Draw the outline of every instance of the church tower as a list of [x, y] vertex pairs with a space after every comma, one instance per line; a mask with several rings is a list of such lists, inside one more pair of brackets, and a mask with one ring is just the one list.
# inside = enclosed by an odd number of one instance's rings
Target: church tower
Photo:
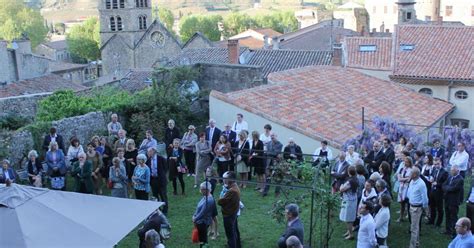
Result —
[[152, 15], [151, 0], [101, 0], [99, 4], [100, 23], [101, 45], [105, 44], [112, 36], [116, 34], [120, 36], [132, 47], [134, 46], [137, 41], [141, 38], [147, 29], [148, 25], [152, 23]]
[[398, 24], [410, 24], [415, 23], [417, 19], [416, 14], [415, 6], [416, 2], [413, 0], [397, 0], [399, 1], [395, 3], [398, 5]]

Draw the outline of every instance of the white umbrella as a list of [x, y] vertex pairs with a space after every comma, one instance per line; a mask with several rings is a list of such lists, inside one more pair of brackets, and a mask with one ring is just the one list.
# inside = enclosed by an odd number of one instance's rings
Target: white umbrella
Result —
[[145, 201], [59, 191], [14, 184], [8, 187], [0, 183], [0, 238], [2, 247], [16, 248], [29, 247], [49, 248], [60, 247], [113, 247], [142, 221], [163, 204], [162, 202]]

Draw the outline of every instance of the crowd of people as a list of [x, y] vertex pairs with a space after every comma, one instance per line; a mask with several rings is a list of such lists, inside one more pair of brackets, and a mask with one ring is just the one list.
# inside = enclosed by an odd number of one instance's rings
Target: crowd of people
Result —
[[[47, 177], [52, 189], [66, 190], [66, 176], [68, 172], [74, 179], [74, 188], [76, 192], [101, 195], [104, 184], [109, 188], [112, 196], [147, 200], [151, 197], [164, 203], [162, 209], [155, 214], [157, 219], [167, 215], [169, 206], [167, 191], [168, 181], [172, 182], [173, 194], [178, 196], [178, 181], [181, 195], [186, 195], [184, 177], [194, 177], [194, 188], [199, 188], [202, 196], [192, 217], [201, 247], [208, 243], [208, 233], [213, 240], [217, 237], [217, 204], [221, 207], [228, 248], [241, 247], [238, 217], [243, 206], [240, 197], [240, 188], [246, 188], [254, 176], [257, 183], [256, 189], [263, 197], [269, 193], [268, 180], [272, 172], [272, 166], [282, 160], [305, 161], [301, 147], [291, 137], [285, 147], [278, 139], [270, 124], [264, 125], [262, 134], [255, 130], [251, 132], [242, 114], [237, 114], [236, 122], [225, 124], [223, 130], [218, 128], [215, 120], [211, 119], [203, 132], [197, 134], [195, 126], [189, 124], [187, 132], [181, 133], [173, 120], [168, 120], [163, 142], [158, 142], [151, 130], [146, 131], [144, 140], [137, 143], [129, 137], [118, 120], [118, 116], [114, 113], [108, 126], [108, 136], [94, 136], [84, 147], [77, 137], [71, 137], [67, 151], [63, 137], [53, 127], [43, 141], [43, 157], [35, 149], [28, 153], [27, 169], [29, 183], [36, 187], [45, 187]], [[389, 234], [389, 224], [391, 220], [390, 206], [395, 199], [400, 205], [400, 215], [396, 222], [410, 221], [410, 248], [420, 247], [419, 232], [424, 219], [428, 225], [440, 226], [445, 219], [444, 234], [455, 237], [449, 247], [474, 247], [473, 229], [474, 207], [474, 181], [466, 201], [466, 216], [458, 220], [459, 207], [464, 201], [464, 180], [468, 173], [469, 154], [465, 150], [465, 145], [460, 143], [445, 165], [445, 152], [438, 139], [429, 151], [417, 151], [414, 144], [402, 137], [394, 147], [389, 138], [374, 142], [372, 150], [357, 153], [352, 145], [335, 157], [327, 141], [322, 141], [310, 159], [313, 166], [330, 167], [333, 194], [340, 194], [342, 202], [339, 217], [346, 227], [343, 239], [351, 240], [357, 238], [357, 247], [366, 248], [386, 245]], [[278, 247], [301, 247], [304, 242], [304, 229], [299, 217], [299, 207], [290, 203], [285, 210], [288, 223], [285, 232], [277, 242]], [[140, 230], [141, 247], [146, 247], [146, 239], [152, 242], [164, 238], [159, 229], [150, 227]], [[0, 183], [17, 181], [17, 177], [8, 160], [3, 160], [0, 176]], [[223, 189], [215, 201], [213, 195], [219, 182]], [[274, 190], [277, 197], [281, 191], [279, 187]], [[461, 246], [466, 243], [473, 246]]]

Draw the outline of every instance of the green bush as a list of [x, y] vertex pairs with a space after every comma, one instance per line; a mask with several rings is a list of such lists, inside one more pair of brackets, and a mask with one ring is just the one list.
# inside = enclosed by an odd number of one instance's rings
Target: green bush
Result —
[[0, 118], [0, 129], [15, 130], [16, 130], [30, 123], [31, 122], [28, 118], [17, 115], [12, 114], [8, 114], [8, 115], [1, 117]]

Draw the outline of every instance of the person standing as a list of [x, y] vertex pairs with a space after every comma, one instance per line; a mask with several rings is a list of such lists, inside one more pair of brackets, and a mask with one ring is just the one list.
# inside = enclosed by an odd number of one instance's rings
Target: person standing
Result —
[[[216, 145], [219, 140], [221, 135], [221, 131], [220, 129], [216, 127], [216, 122], [214, 119], [210, 119], [209, 121], [209, 125], [206, 129], [206, 140], [210, 143], [212, 148], [212, 152], [213, 152]], [[214, 156], [212, 156], [212, 159], [214, 159]]]
[[374, 219], [376, 224], [376, 236], [377, 242], [379, 246], [386, 245], [386, 240], [388, 236], [389, 227], [390, 215], [390, 211], [389, 206], [390, 208], [391, 199], [390, 195], [386, 194], [384, 194], [380, 199], [378, 204], [381, 206], [380, 210], [377, 212]]
[[132, 181], [134, 186], [136, 199], [143, 200], [148, 200], [148, 196], [150, 189], [150, 170], [148, 166], [146, 164], [147, 157], [143, 154], [139, 154], [137, 157], [137, 161], [138, 165], [135, 167], [134, 172], [132, 177]]
[[127, 180], [127, 176], [125, 166], [121, 163], [119, 158], [115, 156], [112, 160], [112, 166], [110, 166], [109, 171], [109, 177], [108, 177], [112, 185], [111, 192], [111, 196], [114, 197], [124, 198], [128, 198]]
[[43, 146], [42, 146], [45, 151], [49, 151], [48, 150], [51, 142], [56, 142], [58, 147], [63, 153], [65, 152], [64, 145], [63, 137], [57, 133], [57, 132], [56, 128], [52, 127], [50, 129], [50, 133], [44, 137], [43, 144]]
[[285, 206], [285, 213], [287, 221], [287, 225], [285, 231], [281, 236], [278, 241], [278, 246], [279, 248], [283, 248], [287, 247], [286, 244], [287, 240], [292, 236], [296, 236], [300, 242], [301, 243], [305, 242], [304, 241], [304, 226], [300, 219], [299, 218], [299, 209], [298, 205], [294, 204], [289, 204]]
[[395, 161], [395, 153], [393, 149], [391, 144], [391, 140], [387, 138], [386, 137], [383, 141], [383, 151], [385, 159], [384, 161], [388, 162], [390, 166], [390, 170], [392, 170], [394, 161]]
[[186, 172], [186, 167], [182, 164], [183, 150], [179, 147], [180, 141], [179, 139], [175, 139], [172, 144], [174, 146], [168, 148], [167, 154], [168, 158], [169, 180], [172, 181], [173, 189], [173, 194], [177, 196], [177, 179], [179, 180], [181, 187], [182, 195], [186, 194], [185, 193], [185, 184], [183, 176]]
[[468, 218], [464, 217], [462, 217], [457, 221], [455, 226], [457, 235], [450, 243], [448, 247], [449, 248], [470, 248], [474, 247], [474, 236], [473, 236], [471, 231], [472, 227], [472, 223]]
[[157, 148], [157, 140], [153, 138], [153, 134], [152, 130], [147, 130], [146, 133], [146, 137], [142, 142], [138, 150], [138, 153], [141, 154], [146, 154], [148, 148], [152, 147]]
[[383, 147], [381, 146], [380, 142], [376, 141], [373, 145], [373, 148], [365, 158], [364, 161], [367, 165], [370, 174], [371, 174], [378, 171], [381, 163], [385, 160], [385, 155], [383, 151]]
[[248, 131], [248, 123], [244, 120], [243, 119], [243, 114], [239, 113], [237, 115], [237, 120], [233, 123], [232, 130], [233, 131], [236, 133], [240, 133], [243, 129], [244, 130]]
[[420, 226], [423, 209], [427, 209], [428, 205], [427, 188], [424, 182], [420, 177], [420, 171], [418, 167], [414, 167], [411, 174], [411, 180], [408, 187], [407, 195], [409, 202], [409, 213], [411, 217], [411, 221], [410, 232], [411, 230], [410, 248], [415, 248], [419, 247], [419, 236]]
[[264, 151], [264, 146], [263, 142], [259, 139], [260, 134], [256, 131], [252, 131], [252, 143], [249, 160], [250, 166], [254, 168], [254, 172], [257, 176], [257, 182], [258, 182], [257, 186], [255, 190], [260, 190], [260, 194], [261, 193], [263, 189], [263, 185], [265, 181], [265, 160], [263, 157]]
[[459, 210], [459, 206], [461, 203], [464, 182], [464, 178], [461, 175], [459, 169], [456, 164], [451, 166], [450, 174], [451, 174], [442, 186], [442, 189], [444, 193], [445, 206], [446, 220], [446, 230], [441, 234], [454, 235], [454, 231], [455, 223], [458, 218], [457, 215]]
[[350, 165], [354, 165], [355, 167], [355, 162], [359, 160], [360, 158], [360, 154], [354, 151], [355, 149], [354, 145], [349, 145], [345, 154], [346, 156], [346, 160]]
[[346, 153], [342, 152], [339, 155], [338, 160], [334, 166], [331, 172], [331, 176], [333, 180], [332, 184], [333, 192], [338, 192], [341, 185], [343, 185], [348, 177], [348, 175], [347, 171], [350, 165], [349, 164], [345, 159], [345, 154]]
[[84, 152], [78, 153], [78, 161], [73, 163], [72, 168], [71, 174], [75, 179], [75, 192], [88, 194], [92, 194], [94, 187], [92, 179], [92, 163], [88, 160], [86, 160], [87, 156]]
[[232, 146], [234, 146], [234, 145], [237, 140], [237, 133], [231, 129], [231, 126], [228, 122], [224, 127], [224, 131], [222, 131], [222, 135], [225, 135]]
[[442, 186], [448, 177], [448, 173], [442, 166], [442, 162], [440, 157], [434, 157], [433, 162], [434, 163], [430, 178], [429, 179], [432, 185], [429, 195], [430, 214], [430, 218], [428, 222], [429, 225], [435, 225], [440, 228], [444, 216], [443, 199], [443, 193]]
[[167, 125], [168, 123], [168, 126], [165, 131], [165, 142], [166, 148], [171, 147], [174, 139], [180, 139], [181, 137], [180, 130], [176, 127], [175, 122], [173, 119], [169, 119]]
[[235, 160], [236, 168], [237, 173], [240, 175], [240, 180], [242, 180], [243, 181], [240, 186], [242, 188], [246, 188], [246, 184], [244, 181], [248, 180], [249, 167], [248, 166], [248, 159], [250, 154], [249, 143], [247, 139], [247, 132], [245, 131], [241, 131], [238, 136], [239, 138], [237, 142], [235, 142], [234, 147]]
[[92, 177], [94, 188], [94, 194], [101, 195], [102, 195], [102, 175], [100, 171], [103, 165], [103, 160], [102, 162], [101, 155], [94, 149], [94, 145], [90, 142], [87, 146], [87, 160], [89, 160], [92, 164]]
[[357, 242], [357, 248], [375, 248], [377, 244], [376, 236], [375, 235], [376, 229], [376, 224], [374, 219], [370, 213], [373, 212], [373, 204], [370, 202], [361, 202], [359, 209], [359, 213], [361, 216], [360, 221], [360, 225], [358, 233]]
[[240, 236], [238, 228], [237, 216], [240, 206], [240, 190], [235, 181], [235, 173], [230, 171], [223, 174], [224, 182], [224, 187], [219, 200], [218, 199], [218, 204], [220, 205], [222, 210], [224, 227], [227, 239], [227, 244], [229, 248], [240, 248], [241, 246]]
[[[281, 160], [282, 156], [281, 153], [283, 148], [283, 144], [279, 141], [276, 133], [272, 133], [271, 136], [271, 140], [267, 145], [267, 149], [265, 153], [266, 153], [268, 163], [266, 167], [265, 175], [266, 179], [265, 179], [267, 183], [269, 183], [271, 178], [273, 178], [275, 183], [279, 183], [281, 182], [275, 181], [275, 179], [279, 179], [274, 177], [273, 176], [273, 167], [277, 165], [277, 163]], [[267, 195], [270, 188], [270, 186], [269, 185], [265, 185], [262, 193], [262, 197]], [[279, 196], [281, 189], [279, 186], [275, 186], [275, 196]]]
[[197, 227], [199, 236], [200, 247], [204, 247], [207, 243], [207, 231], [212, 222], [213, 217], [217, 212], [216, 204], [213, 197], [210, 193], [212, 185], [208, 182], [203, 182], [200, 186], [200, 191], [203, 196], [197, 205], [196, 210], [192, 217], [192, 220], [195, 226]]
[[126, 133], [127, 133], [124, 129], [120, 129], [118, 132], [118, 139], [114, 142], [113, 149], [114, 154], [117, 154], [117, 150], [120, 148], [126, 149], [127, 148], [127, 144], [129, 139], [126, 138]]
[[444, 163], [445, 150], [441, 145], [441, 141], [438, 139], [437, 139], [433, 141], [433, 146], [430, 151], [430, 154], [434, 157], [432, 158], [436, 158], [436, 157], [440, 159], [442, 164]]
[[199, 139], [195, 146], [197, 156], [196, 171], [194, 186], [196, 188], [199, 182], [202, 178], [206, 176], [205, 174], [207, 167], [209, 167], [211, 163], [210, 156], [212, 149], [211, 150], [211, 145], [205, 138], [205, 134], [206, 133], [202, 132], [199, 135]]
[[[470, 191], [467, 197], [466, 204], [466, 217], [470, 219], [471, 223], [474, 223], [474, 180], [471, 179], [471, 184]], [[474, 232], [474, 225], [471, 225], [471, 232]]]
[[118, 122], [118, 115], [115, 113], [114, 112], [111, 116], [111, 122], [109, 122], [107, 126], [108, 132], [109, 137], [113, 137], [112, 138], [111, 142], [116, 141], [114, 140], [118, 138], [118, 133], [122, 128], [122, 126], [120, 122]]
[[452, 166], [457, 166], [461, 176], [465, 179], [466, 172], [468, 168], [469, 156], [469, 155], [465, 150], [465, 144], [461, 142], [457, 144], [457, 151], [454, 152], [451, 157], [448, 163]]
[[163, 213], [166, 215], [168, 211], [167, 185], [166, 170], [166, 159], [161, 156], [157, 154], [156, 148], [149, 148], [147, 152], [147, 160], [146, 164], [150, 169], [150, 183], [152, 194], [157, 200], [166, 203], [163, 207]]
[[344, 236], [345, 240], [350, 240], [354, 239], [353, 232], [353, 224], [356, 219], [357, 211], [357, 198], [358, 180], [356, 174], [356, 170], [354, 166], [349, 166], [346, 172], [348, 176], [347, 181], [341, 185], [339, 190], [342, 194], [342, 199], [340, 212], [339, 219], [344, 222], [345, 222], [347, 231]]
[[189, 125], [188, 128], [188, 132], [185, 133], [181, 141], [181, 147], [183, 151], [185, 162], [186, 165], [189, 171], [188, 172], [188, 177], [191, 176], [195, 176], [196, 162], [196, 150], [195, 146], [197, 142], [198, 138], [194, 131], [195, 131], [195, 129], [194, 125]]

